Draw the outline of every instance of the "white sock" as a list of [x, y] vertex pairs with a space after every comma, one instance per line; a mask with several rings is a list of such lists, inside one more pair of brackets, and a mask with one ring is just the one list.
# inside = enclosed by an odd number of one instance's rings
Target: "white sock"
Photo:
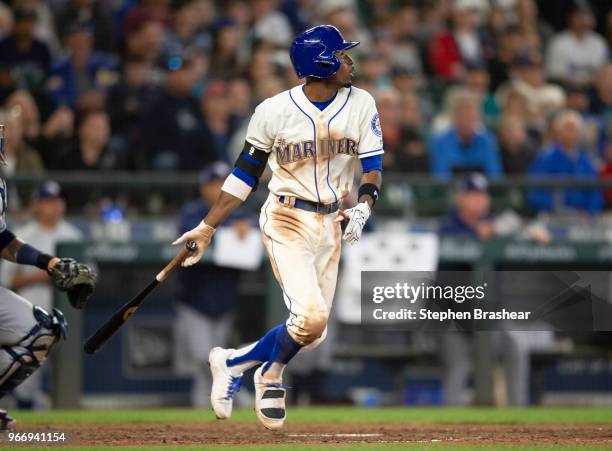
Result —
[[283, 372], [286, 366], [286, 365], [279, 362], [273, 362], [265, 372], [263, 375], [264, 379], [269, 380], [280, 383], [282, 379]]
[[[227, 365], [231, 375], [235, 376], [239, 376], [247, 370], [260, 364], [261, 362], [254, 360], [248, 360], [231, 366]], [[252, 350], [257, 343], [257, 341], [247, 346], [234, 350], [230, 355], [229, 359], [231, 359], [242, 356]]]

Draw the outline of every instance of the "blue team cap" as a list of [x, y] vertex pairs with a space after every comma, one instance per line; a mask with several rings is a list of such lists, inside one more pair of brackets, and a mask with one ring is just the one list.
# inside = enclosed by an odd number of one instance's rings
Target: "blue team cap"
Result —
[[34, 194], [34, 200], [38, 200], [45, 199], [61, 197], [62, 194], [60, 185], [56, 181], [48, 180], [40, 184]]
[[469, 191], [486, 192], [488, 191], [488, 182], [485, 176], [479, 173], [475, 173], [467, 176], [460, 181], [458, 187], [458, 191], [463, 192]]
[[222, 161], [216, 161], [205, 166], [202, 170], [199, 175], [199, 180], [200, 184], [204, 184], [209, 183], [217, 179], [224, 178], [228, 176], [231, 171], [231, 167], [226, 163]]

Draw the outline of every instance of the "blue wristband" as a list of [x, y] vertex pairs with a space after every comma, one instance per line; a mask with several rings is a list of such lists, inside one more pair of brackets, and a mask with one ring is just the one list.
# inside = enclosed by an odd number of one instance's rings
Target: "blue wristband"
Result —
[[17, 263], [28, 265], [35, 266], [46, 271], [48, 270], [48, 265], [53, 257], [47, 254], [41, 252], [28, 244], [23, 244], [18, 250], [15, 259]]

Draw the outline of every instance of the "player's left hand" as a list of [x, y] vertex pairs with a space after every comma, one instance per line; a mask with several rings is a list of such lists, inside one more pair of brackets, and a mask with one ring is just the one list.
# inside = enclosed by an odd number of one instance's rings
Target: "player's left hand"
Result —
[[203, 220], [201, 223], [193, 229], [187, 232], [182, 235], [171, 244], [175, 245], [191, 241], [195, 241], [198, 246], [197, 251], [188, 256], [181, 264], [181, 266], [186, 267], [191, 266], [198, 262], [202, 257], [206, 248], [209, 244], [216, 229], [208, 225]]
[[51, 275], [55, 285], [59, 290], [67, 292], [69, 300], [73, 307], [78, 309], [82, 309], [94, 290], [97, 279], [95, 271], [87, 265], [78, 262], [71, 258], [61, 258], [53, 265]]
[[360, 238], [365, 224], [370, 216], [371, 212], [370, 205], [366, 202], [361, 202], [354, 207], [343, 211], [338, 211], [338, 217], [334, 220], [337, 222], [341, 222], [346, 219], [348, 222], [344, 234], [342, 238], [349, 244], [355, 244]]

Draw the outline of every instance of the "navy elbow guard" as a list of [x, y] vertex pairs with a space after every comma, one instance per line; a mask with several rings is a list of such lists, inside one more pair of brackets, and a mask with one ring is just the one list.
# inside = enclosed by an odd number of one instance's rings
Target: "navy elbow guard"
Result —
[[259, 180], [265, 169], [269, 153], [259, 149], [248, 142], [245, 142], [245, 146], [236, 161], [235, 166], [223, 185], [222, 190], [244, 201], [252, 191], [256, 191]]
[[245, 142], [245, 146], [236, 161], [233, 173], [236, 175], [256, 190], [259, 179], [264, 171], [269, 154], [266, 152], [255, 147], [248, 142]]

